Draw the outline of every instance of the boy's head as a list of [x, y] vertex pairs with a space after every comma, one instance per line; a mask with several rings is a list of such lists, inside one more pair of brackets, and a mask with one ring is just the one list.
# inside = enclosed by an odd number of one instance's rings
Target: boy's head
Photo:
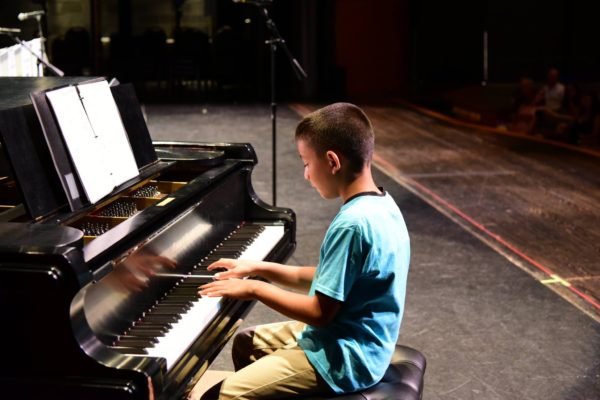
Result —
[[374, 145], [374, 135], [371, 123], [365, 113], [358, 107], [349, 103], [334, 103], [307, 115], [297, 126], [295, 135], [296, 141], [302, 141], [313, 149], [318, 156], [324, 157], [327, 151], [332, 151], [345, 160], [344, 168], [351, 174], [358, 174], [371, 163]]
[[298, 125], [296, 129], [296, 143], [304, 165], [304, 176], [319, 193], [326, 199], [331, 199], [347, 193], [352, 184], [367, 176], [371, 181], [371, 159], [373, 155], [374, 138], [373, 129], [369, 120], [361, 109], [352, 104], [346, 103], [335, 103], [307, 115]]

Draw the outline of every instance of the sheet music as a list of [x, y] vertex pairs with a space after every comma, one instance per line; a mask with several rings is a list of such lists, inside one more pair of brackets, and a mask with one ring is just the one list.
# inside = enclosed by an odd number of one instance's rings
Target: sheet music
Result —
[[99, 140], [103, 141], [105, 149], [109, 149], [110, 153], [105, 161], [108, 165], [111, 171], [115, 187], [139, 175], [139, 173], [133, 153], [116, 104], [111, 92], [107, 80], [96, 82], [77, 85], [80, 97], [92, 128]]
[[114, 181], [109, 168], [110, 164], [107, 160], [108, 149], [104, 148], [104, 143], [95, 133], [91, 125], [76, 88], [71, 86], [50, 91], [45, 94], [50, 102], [68, 150], [82, 185], [90, 202], [95, 203], [108, 194], [115, 188]]

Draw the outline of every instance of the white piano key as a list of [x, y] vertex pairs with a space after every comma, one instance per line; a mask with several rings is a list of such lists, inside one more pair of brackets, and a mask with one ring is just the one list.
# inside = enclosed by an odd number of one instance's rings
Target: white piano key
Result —
[[272, 249], [277, 242], [283, 237], [284, 231], [284, 227], [280, 225], [276, 225], [274, 226], [264, 226], [265, 229], [245, 251], [241, 254], [240, 259], [257, 260], [264, 260], [264, 259]]
[[[222, 297], [203, 297], [196, 300], [187, 312], [181, 315], [181, 319], [175, 323], [172, 324], [172, 328], [152, 347], [146, 349], [148, 355], [156, 357], [162, 357], [166, 359], [167, 363], [167, 370], [169, 370], [186, 351], [193, 342], [203, 331], [218, 313], [222, 305]], [[264, 225], [265, 228], [246, 250], [241, 254], [240, 259], [259, 260], [264, 260], [276, 244], [280, 241], [284, 234], [284, 226], [280, 225]]]
[[211, 320], [218, 312], [220, 308], [222, 298], [218, 297], [204, 297], [196, 300], [187, 312], [181, 315], [181, 319], [172, 325], [172, 327], [163, 337], [159, 338], [159, 342], [151, 348], [147, 348], [148, 355], [165, 358], [167, 362], [167, 369], [170, 369], [175, 363], [185, 352], [197, 336], [201, 333]]

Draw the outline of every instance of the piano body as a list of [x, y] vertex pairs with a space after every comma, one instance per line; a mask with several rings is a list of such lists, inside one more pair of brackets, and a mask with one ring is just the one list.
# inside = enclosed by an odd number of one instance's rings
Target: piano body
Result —
[[57, 153], [48, 151], [37, 113], [27, 94], [65, 84], [77, 83], [77, 79], [46, 78], [1, 79], [0, 126], [3, 160], [0, 166], [0, 267], [0, 302], [3, 320], [0, 339], [4, 347], [0, 378], [1, 397], [12, 398], [109, 399], [165, 399], [180, 398], [191, 380], [200, 376], [226, 343], [252, 306], [252, 302], [217, 298], [197, 298], [196, 287], [209, 278], [205, 266], [219, 257], [248, 258], [285, 262], [295, 248], [295, 215], [290, 209], [271, 207], [260, 200], [252, 189], [251, 174], [257, 158], [250, 144], [151, 142], [134, 90], [124, 84], [113, 90], [141, 175], [116, 188], [111, 194], [95, 204], [84, 204], [73, 210], [61, 189], [55, 168]]

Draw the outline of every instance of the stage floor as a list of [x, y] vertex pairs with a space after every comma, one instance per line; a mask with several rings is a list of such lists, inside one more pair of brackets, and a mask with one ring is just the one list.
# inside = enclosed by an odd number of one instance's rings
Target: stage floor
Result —
[[[403, 212], [411, 235], [412, 254], [405, 313], [399, 341], [422, 351], [428, 359], [424, 399], [595, 399], [600, 391], [600, 326], [598, 322], [600, 206], [599, 159], [537, 142], [452, 126], [403, 107], [364, 106], [374, 124], [377, 136], [375, 180], [393, 195]], [[261, 199], [271, 201], [271, 126], [269, 105], [205, 105], [193, 106], [147, 106], [148, 123], [153, 139], [250, 142], [256, 147], [259, 160], [253, 174], [253, 183]], [[317, 263], [319, 246], [327, 225], [339, 208], [339, 201], [324, 201], [303, 179], [302, 165], [293, 143], [293, 132], [301, 114], [315, 107], [295, 105], [293, 110], [282, 106], [278, 115], [278, 204], [294, 209], [298, 218], [298, 248], [289, 263], [308, 266]], [[242, 326], [278, 321], [285, 318], [258, 304]], [[232, 370], [228, 346], [211, 367], [217, 370]]]

